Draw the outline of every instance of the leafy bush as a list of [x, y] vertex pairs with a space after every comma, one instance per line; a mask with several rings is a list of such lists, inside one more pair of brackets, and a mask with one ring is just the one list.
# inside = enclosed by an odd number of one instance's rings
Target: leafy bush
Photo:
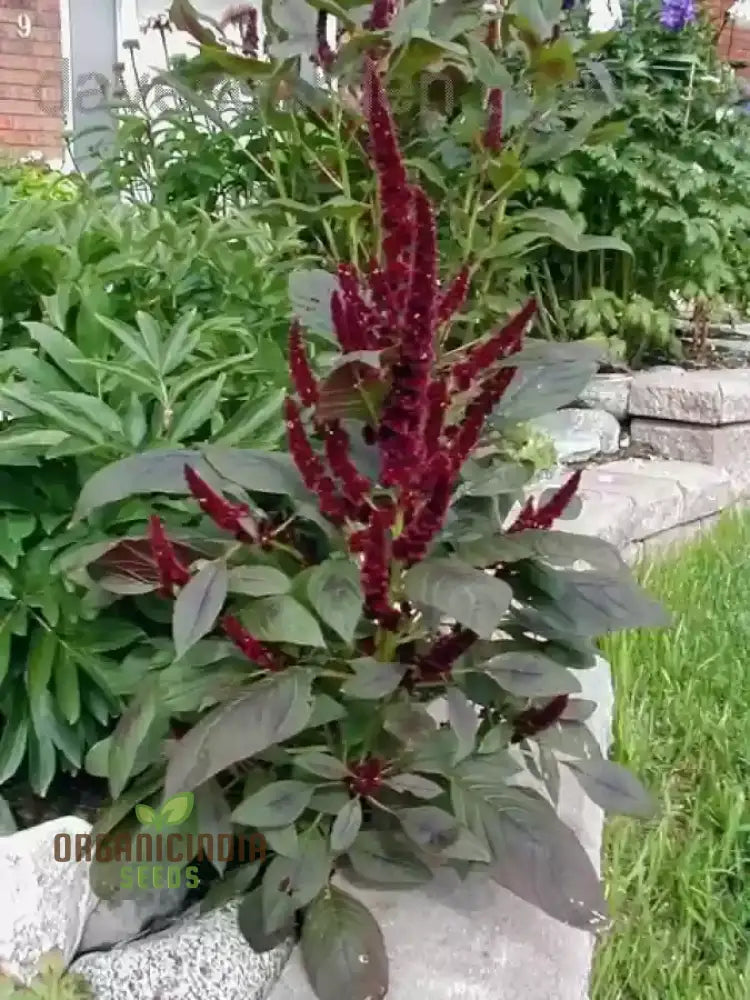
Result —
[[66, 972], [64, 959], [60, 951], [53, 951], [42, 957], [39, 964], [39, 971], [28, 986], [0, 972], [0, 1000], [93, 1000], [93, 991], [83, 976]]
[[286, 333], [288, 261], [299, 249], [292, 229], [272, 237], [266, 228], [237, 215], [213, 221], [196, 213], [188, 222], [153, 208], [142, 209], [83, 196], [74, 203], [58, 205], [33, 197], [14, 204], [0, 221], [0, 305], [3, 322], [3, 348], [0, 353], [0, 472], [3, 518], [0, 534], [0, 785], [13, 776], [26, 759], [31, 788], [46, 795], [58, 767], [75, 771], [136, 688], [140, 674], [122, 670], [117, 660], [142, 650], [144, 640], [162, 627], [106, 582], [84, 601], [66, 574], [79, 565], [79, 553], [112, 534], [125, 535], [146, 523], [147, 511], [138, 506], [89, 527], [68, 528], [69, 513], [83, 481], [101, 466], [143, 448], [202, 442], [275, 448], [283, 434], [281, 406], [288, 378], [280, 341]]
[[743, 305], [747, 302], [750, 168], [745, 154], [750, 138], [750, 119], [738, 109], [739, 96], [733, 70], [717, 56], [714, 28], [703, 14], [682, 30], [667, 30], [661, 23], [661, 5], [655, 0], [628, 6], [624, 28], [614, 33], [601, 52], [616, 91], [616, 109], [610, 125], [625, 121], [628, 128], [610, 132], [609, 143], [572, 150], [539, 184], [547, 200], [553, 187], [561, 204], [584, 220], [589, 232], [619, 235], [633, 249], [633, 257], [601, 251], [587, 257], [566, 255], [553, 247], [538, 268], [550, 333], [560, 337], [595, 327], [597, 312], [601, 320], [600, 333], [621, 338], [630, 359], [680, 352], [674, 336], [674, 296]]
[[[257, 950], [270, 948], [302, 922], [302, 954], [311, 983], [321, 1000], [385, 996], [389, 974], [382, 935], [370, 912], [342, 886], [341, 875], [387, 887], [422, 884], [442, 865], [481, 872], [558, 919], [589, 930], [603, 925], [606, 905], [590, 859], [543, 793], [557, 801], [561, 766], [571, 770], [594, 800], [611, 811], [649, 812], [649, 797], [627, 772], [605, 760], [585, 722], [595, 706], [580, 699], [576, 671], [595, 665], [595, 637], [620, 628], [664, 624], [663, 612], [635, 586], [617, 551], [604, 541], [549, 529], [574, 505], [579, 473], [544, 497], [522, 499], [531, 471], [479, 445], [486, 422], [532, 416], [576, 398], [597, 360], [588, 347], [522, 339], [535, 309], [531, 301], [499, 329], [463, 349], [446, 353], [440, 346], [463, 305], [467, 284], [462, 276], [440, 285], [433, 206], [406, 171], [378, 68], [367, 61], [364, 99], [380, 206], [372, 266], [366, 271], [343, 265], [331, 311], [340, 353], [318, 380], [311, 371], [299, 323], [290, 332], [289, 366], [296, 393], [285, 401], [290, 456], [238, 450], [153, 451], [103, 469], [85, 485], [76, 517], [91, 516], [137, 494], [192, 496], [204, 517], [191, 536], [219, 549], [210, 557], [191, 551], [191, 538], [152, 516], [146, 548], [158, 571], [149, 582], [171, 618], [172, 641], [162, 675], [146, 677], [111, 739], [93, 754], [116, 799], [96, 830], [119, 837], [149, 832], [128, 814], [136, 802], [196, 796], [184, 833], [195, 831], [194, 815], [206, 817], [208, 833], [233, 830], [242, 838], [262, 834], [269, 854], [231, 869], [205, 900], [206, 907], [241, 892], [240, 927]], [[93, 868], [97, 885], [111, 885], [113, 865], [103, 854]], [[525, 768], [535, 781], [533, 789], [514, 783]], [[436, 702], [447, 709], [447, 724], [435, 721]], [[309, 306], [322, 307], [313, 284]]]

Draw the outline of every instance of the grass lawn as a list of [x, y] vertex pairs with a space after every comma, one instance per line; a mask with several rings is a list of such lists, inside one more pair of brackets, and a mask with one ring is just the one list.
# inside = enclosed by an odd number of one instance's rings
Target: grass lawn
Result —
[[725, 518], [714, 533], [671, 558], [638, 571], [643, 584], [674, 613], [672, 630], [635, 632], [612, 637], [603, 649], [612, 664], [617, 696], [613, 758], [631, 768], [660, 799], [663, 813], [649, 824], [615, 817], [608, 825], [605, 841], [605, 869], [615, 926], [598, 949], [592, 981], [591, 1000], [750, 1000], [750, 515]]

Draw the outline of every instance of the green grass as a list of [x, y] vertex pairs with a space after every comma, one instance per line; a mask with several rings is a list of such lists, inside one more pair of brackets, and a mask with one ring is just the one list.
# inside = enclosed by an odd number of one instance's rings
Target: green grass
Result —
[[603, 650], [612, 663], [617, 697], [613, 758], [632, 769], [661, 800], [661, 814], [649, 823], [617, 818], [609, 822], [605, 838], [605, 871], [615, 925], [596, 951], [591, 1000], [750, 1000], [750, 516], [724, 518], [714, 533], [674, 557], [638, 571], [643, 585], [673, 612], [673, 629], [625, 633], [608, 639]]

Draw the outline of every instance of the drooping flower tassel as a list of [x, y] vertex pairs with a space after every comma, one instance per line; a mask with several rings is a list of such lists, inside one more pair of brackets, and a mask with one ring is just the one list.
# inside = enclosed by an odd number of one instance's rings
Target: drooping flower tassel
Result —
[[576, 470], [569, 478], [552, 496], [548, 502], [543, 505], [537, 510], [534, 504], [533, 498], [529, 498], [516, 519], [508, 530], [510, 534], [525, 530], [549, 529], [563, 514], [576, 494], [580, 484], [582, 474], [582, 470]]
[[313, 449], [304, 430], [298, 405], [290, 398], [285, 400], [285, 410], [288, 439], [290, 453], [305, 485], [317, 497], [321, 512], [335, 524], [341, 524], [345, 519], [347, 511], [345, 500], [338, 494], [334, 481], [327, 473], [323, 462]]
[[473, 345], [466, 353], [464, 357], [454, 365], [451, 371], [451, 377], [458, 390], [467, 391], [477, 379], [483, 377], [489, 368], [499, 360], [506, 358], [519, 351], [526, 328], [537, 311], [536, 300], [532, 298], [499, 330], [484, 341]]
[[451, 632], [436, 639], [431, 646], [417, 661], [417, 679], [426, 682], [435, 681], [449, 676], [455, 663], [473, 644], [477, 638], [476, 634], [469, 629], [458, 627]]
[[221, 625], [224, 632], [237, 648], [250, 660], [264, 669], [275, 672], [281, 669], [283, 665], [272, 652], [251, 634], [234, 616], [226, 615], [221, 619]]
[[500, 152], [502, 148], [503, 110], [503, 92], [498, 88], [493, 88], [489, 91], [488, 102], [488, 122], [483, 137], [483, 145], [486, 150], [496, 154]]
[[219, 528], [230, 533], [239, 540], [258, 542], [260, 538], [260, 530], [251, 515], [249, 507], [245, 504], [231, 502], [211, 488], [194, 469], [187, 465], [184, 468], [184, 475], [191, 494], [197, 501], [200, 508]]
[[149, 520], [149, 540], [151, 551], [159, 576], [159, 593], [166, 598], [172, 598], [174, 594], [174, 586], [181, 587], [186, 585], [191, 578], [188, 568], [181, 563], [172, 544], [167, 535], [162, 522], [158, 516], [152, 515]]
[[310, 366], [302, 337], [302, 331], [299, 322], [295, 321], [290, 328], [289, 337], [289, 365], [293, 384], [300, 400], [305, 407], [312, 407], [317, 404], [319, 397], [319, 391], [317, 381]]

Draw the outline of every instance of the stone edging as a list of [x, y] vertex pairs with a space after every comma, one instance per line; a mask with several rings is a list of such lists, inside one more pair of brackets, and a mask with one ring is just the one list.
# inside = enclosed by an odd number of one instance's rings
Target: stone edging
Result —
[[[549, 1000], [586, 1000], [594, 941], [589, 934], [564, 926], [493, 884], [473, 878], [462, 884], [449, 874], [423, 891], [392, 892], [356, 890], [381, 922], [391, 959], [391, 986], [386, 1000], [412, 1000], [417, 995], [434, 1000]], [[562, 530], [598, 535], [618, 546], [628, 562], [689, 539], [714, 524], [722, 511], [750, 498], [750, 470], [736, 472], [689, 462], [629, 460], [615, 461], [583, 471], [580, 493], [583, 508], [576, 519], [560, 523]], [[599, 866], [604, 815], [583, 793], [573, 778], [563, 768], [559, 814], [574, 830]], [[609, 665], [602, 659], [597, 667], [580, 675], [584, 696], [597, 701], [599, 707], [589, 723], [603, 748], [609, 749], [614, 700]], [[300, 964], [297, 948], [270, 996], [270, 1000], [315, 1000]]]

